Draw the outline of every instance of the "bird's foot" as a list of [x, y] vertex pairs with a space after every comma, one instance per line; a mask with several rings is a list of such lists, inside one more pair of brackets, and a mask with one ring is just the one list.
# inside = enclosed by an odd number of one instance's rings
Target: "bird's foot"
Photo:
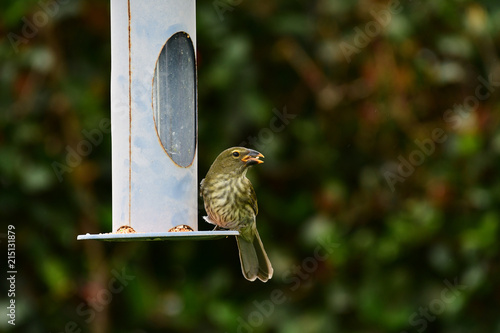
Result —
[[213, 230], [214, 231], [222, 231], [227, 230], [229, 229], [223, 228], [217, 225]]

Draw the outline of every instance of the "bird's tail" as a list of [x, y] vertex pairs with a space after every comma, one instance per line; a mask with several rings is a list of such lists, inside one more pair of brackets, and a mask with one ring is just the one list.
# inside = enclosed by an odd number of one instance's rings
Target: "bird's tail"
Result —
[[250, 281], [255, 281], [257, 278], [262, 281], [266, 282], [273, 277], [273, 269], [266, 253], [258, 232], [255, 227], [253, 237], [236, 236], [239, 252], [242, 271], [245, 278]]

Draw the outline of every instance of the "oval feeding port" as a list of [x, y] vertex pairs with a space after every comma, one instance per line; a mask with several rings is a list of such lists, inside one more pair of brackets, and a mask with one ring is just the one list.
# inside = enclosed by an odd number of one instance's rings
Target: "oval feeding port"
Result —
[[156, 64], [153, 82], [153, 108], [154, 120], [157, 134], [164, 149], [172, 160], [181, 167], [187, 167], [191, 165], [194, 159], [196, 146], [196, 67], [194, 49], [192, 41], [188, 34], [184, 32], [178, 32], [170, 37], [163, 47]]

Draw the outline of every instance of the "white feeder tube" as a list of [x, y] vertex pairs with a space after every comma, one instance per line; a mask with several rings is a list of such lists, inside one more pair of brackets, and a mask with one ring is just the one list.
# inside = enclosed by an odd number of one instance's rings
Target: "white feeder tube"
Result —
[[[189, 0], [111, 0], [111, 53], [112, 58], [111, 83], [112, 164], [113, 220], [113, 231], [124, 225], [130, 226], [138, 232], [165, 232], [176, 225], [185, 224], [197, 230], [198, 185], [197, 174], [197, 148], [196, 65], [195, 61], [196, 45], [195, 0]], [[167, 41], [179, 31], [188, 36], [188, 42], [192, 43], [194, 72], [186, 66], [187, 81], [194, 80], [193, 92], [188, 95], [188, 90], [170, 86], [169, 92], [181, 92], [190, 96], [167, 96], [163, 86], [154, 86], [155, 71], [161, 52], [169, 52]], [[174, 97], [178, 104], [185, 97], [191, 98], [194, 103], [185, 103], [181, 119], [174, 111], [174, 121], [168, 122], [158, 131], [155, 118], [164, 113], [163, 106], [154, 106], [159, 96], [166, 107]], [[165, 137], [173, 138], [165, 148]], [[183, 71], [176, 71], [177, 75], [183, 76]], [[181, 154], [172, 158], [173, 153]]]

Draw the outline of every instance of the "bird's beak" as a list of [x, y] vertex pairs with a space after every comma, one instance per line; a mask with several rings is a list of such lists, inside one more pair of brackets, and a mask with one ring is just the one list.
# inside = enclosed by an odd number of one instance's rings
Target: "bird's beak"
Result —
[[260, 157], [264, 158], [264, 155], [257, 151], [253, 150], [249, 150], [249, 152], [241, 159], [245, 164], [249, 166], [252, 165], [264, 163], [265, 162], [259, 159]]

